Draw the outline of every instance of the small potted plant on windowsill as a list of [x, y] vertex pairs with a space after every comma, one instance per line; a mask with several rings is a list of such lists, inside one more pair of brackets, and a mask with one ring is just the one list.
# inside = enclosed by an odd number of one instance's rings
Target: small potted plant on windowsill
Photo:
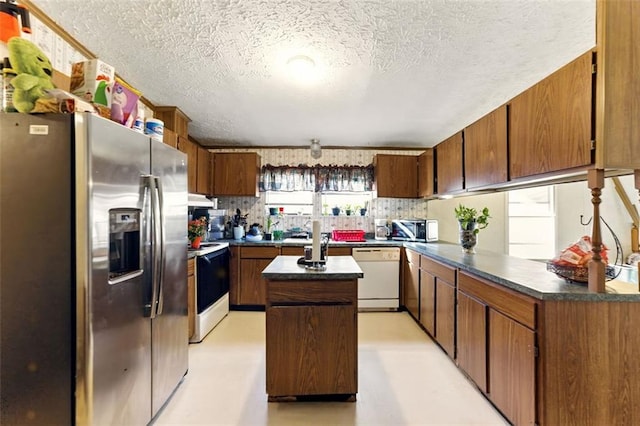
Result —
[[336, 206], [335, 206], [332, 208], [332, 212], [333, 216], [339, 216], [341, 209], [340, 207]]
[[268, 241], [272, 240], [272, 237], [271, 228], [279, 223], [280, 222], [277, 222], [273, 223], [271, 216], [268, 216], [267, 219], [265, 231], [264, 236], [264, 240]]
[[352, 206], [350, 204], [346, 204], [344, 208], [346, 216], [350, 216], [352, 212]]
[[470, 208], [461, 204], [454, 209], [456, 218], [458, 221], [460, 233], [460, 242], [465, 253], [475, 253], [475, 246], [477, 243], [477, 236], [480, 230], [486, 228], [488, 225], [488, 220], [490, 217], [488, 208], [484, 207], [479, 215], [478, 212], [475, 208]]

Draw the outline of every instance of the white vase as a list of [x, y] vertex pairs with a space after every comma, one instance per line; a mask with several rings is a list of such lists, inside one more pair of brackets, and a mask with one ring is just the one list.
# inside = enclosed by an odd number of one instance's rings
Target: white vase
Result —
[[241, 240], [244, 234], [244, 228], [240, 226], [235, 226], [233, 229], [234, 240]]

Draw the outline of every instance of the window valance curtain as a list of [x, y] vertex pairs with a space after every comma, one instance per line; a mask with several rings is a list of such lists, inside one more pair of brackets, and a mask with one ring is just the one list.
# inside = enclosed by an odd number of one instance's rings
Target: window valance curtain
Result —
[[275, 166], [268, 164], [262, 166], [259, 181], [260, 191], [303, 191], [326, 192], [332, 191], [341, 192], [354, 192], [371, 191], [373, 187], [374, 169], [372, 164], [366, 166], [346, 165], [342, 166], [334, 165], [320, 165], [310, 166], [306, 165], [290, 166]]

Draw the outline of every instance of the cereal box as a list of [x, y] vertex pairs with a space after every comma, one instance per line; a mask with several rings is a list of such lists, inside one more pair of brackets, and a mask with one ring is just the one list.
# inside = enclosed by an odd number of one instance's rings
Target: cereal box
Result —
[[92, 59], [87, 61], [79, 62], [73, 64], [70, 82], [70, 92], [86, 100], [95, 104], [110, 108], [112, 98], [111, 94], [115, 76], [115, 71], [113, 67], [97, 59]]
[[111, 104], [111, 120], [115, 121], [128, 127], [132, 127], [134, 121], [137, 115], [137, 102], [140, 96], [140, 92], [134, 89], [119, 78], [116, 78], [113, 89]]

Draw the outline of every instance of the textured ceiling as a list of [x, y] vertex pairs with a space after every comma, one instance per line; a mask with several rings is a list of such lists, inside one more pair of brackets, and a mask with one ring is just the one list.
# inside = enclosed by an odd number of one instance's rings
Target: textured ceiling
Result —
[[[463, 128], [595, 45], [595, 0], [399, 0], [305, 0], [33, 0], [34, 4], [101, 59], [115, 67], [116, 71], [155, 105], [178, 105], [192, 120], [188, 132], [204, 145], [307, 146], [311, 138], [318, 138], [323, 146], [430, 147]], [[297, 54], [312, 56], [321, 79], [314, 85], [301, 85], [292, 81], [285, 69], [286, 60]]]

